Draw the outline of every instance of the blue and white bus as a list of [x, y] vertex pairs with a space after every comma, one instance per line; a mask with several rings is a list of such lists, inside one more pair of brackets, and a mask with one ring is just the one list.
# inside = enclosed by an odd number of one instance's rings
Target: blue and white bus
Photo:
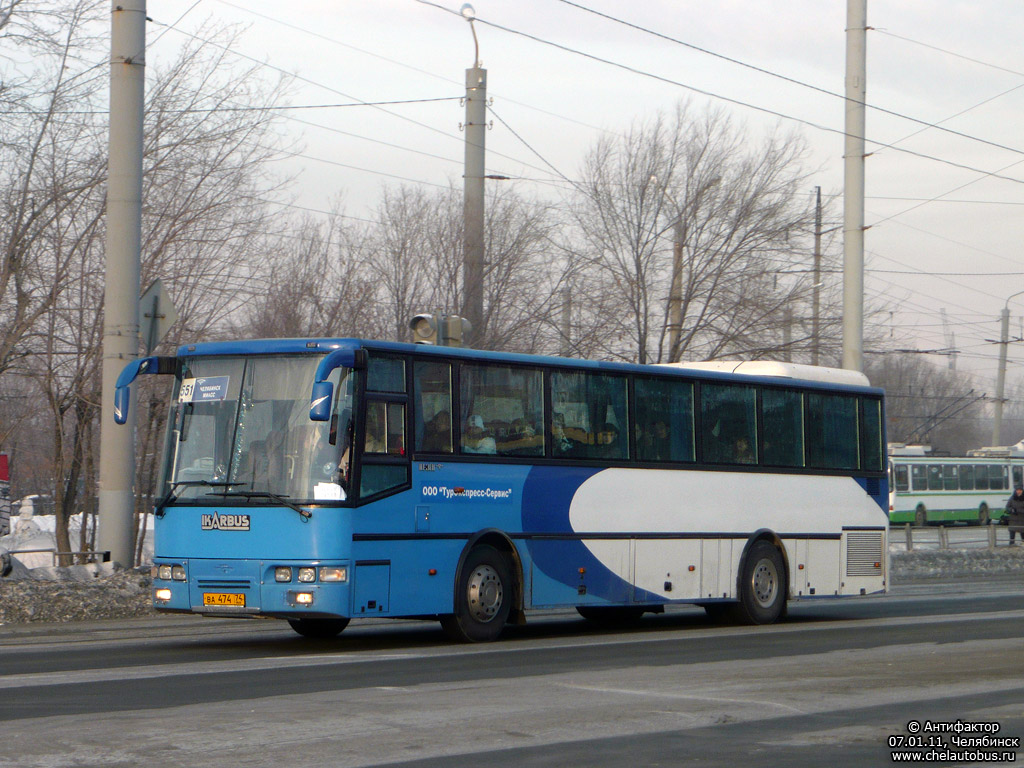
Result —
[[887, 590], [887, 489], [883, 394], [858, 373], [774, 363], [651, 366], [589, 361], [352, 339], [209, 342], [181, 347], [175, 357], [150, 357], [129, 364], [118, 381], [115, 414], [125, 419], [131, 381], [139, 374], [168, 374], [174, 377], [155, 530], [154, 603], [159, 611], [284, 618], [302, 636], [331, 637], [361, 616], [438, 618], [451, 636], [464, 641], [494, 640], [508, 623], [522, 623], [531, 608], [575, 607], [586, 618], [614, 623], [684, 602], [749, 623], [771, 623], [784, 614], [788, 599], [865, 595]]

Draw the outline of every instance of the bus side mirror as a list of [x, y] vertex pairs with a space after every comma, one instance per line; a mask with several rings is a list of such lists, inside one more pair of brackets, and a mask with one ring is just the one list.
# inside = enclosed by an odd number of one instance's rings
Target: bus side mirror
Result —
[[333, 395], [333, 384], [329, 381], [318, 381], [313, 384], [312, 394], [309, 414], [312, 421], [320, 421], [322, 422], [330, 420]]
[[180, 364], [178, 358], [153, 356], [130, 361], [118, 376], [114, 396], [114, 419], [117, 424], [122, 425], [127, 422], [130, 400], [130, 386], [139, 374], [178, 374]]

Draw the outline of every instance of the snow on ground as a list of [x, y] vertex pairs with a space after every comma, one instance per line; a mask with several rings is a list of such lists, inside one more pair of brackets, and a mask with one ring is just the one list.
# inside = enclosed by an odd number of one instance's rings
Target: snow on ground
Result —
[[[11, 517], [11, 534], [0, 537], [0, 552], [17, 553], [12, 555], [13, 560], [25, 569], [30, 570], [50, 567], [54, 565], [55, 559], [53, 554], [56, 550], [56, 517], [52, 515], [23, 514]], [[80, 547], [80, 535], [82, 523], [82, 514], [72, 516], [69, 522], [69, 536], [72, 549], [77, 551]], [[143, 546], [143, 563], [151, 563], [153, 554], [152, 518], [149, 518], [149, 524]]]

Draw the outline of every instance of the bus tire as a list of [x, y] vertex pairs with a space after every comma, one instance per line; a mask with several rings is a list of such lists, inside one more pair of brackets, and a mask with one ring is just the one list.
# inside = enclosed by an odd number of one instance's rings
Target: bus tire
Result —
[[990, 524], [990, 512], [987, 503], [982, 502], [979, 508], [978, 520], [978, 524], [983, 526]]
[[633, 624], [639, 621], [645, 612], [644, 607], [634, 606], [577, 606], [576, 609], [580, 616], [589, 622], [606, 627], [613, 627]]
[[739, 601], [734, 607], [735, 616], [740, 623], [749, 624], [771, 624], [783, 616], [787, 595], [787, 589], [783, 559], [778, 549], [772, 544], [762, 539], [753, 543], [748, 552], [742, 568], [739, 584]]
[[922, 504], [918, 504], [915, 513], [915, 525], [922, 527], [927, 526], [927, 508]]
[[473, 548], [467, 555], [457, 579], [455, 587], [454, 613], [440, 618], [442, 628], [451, 639], [461, 642], [488, 642], [497, 639], [507, 622], [514, 600], [514, 588], [508, 559], [491, 546], [482, 545]]
[[346, 618], [338, 619], [289, 619], [288, 623], [296, 633], [304, 637], [314, 639], [330, 639], [341, 633], [347, 626], [350, 620]]

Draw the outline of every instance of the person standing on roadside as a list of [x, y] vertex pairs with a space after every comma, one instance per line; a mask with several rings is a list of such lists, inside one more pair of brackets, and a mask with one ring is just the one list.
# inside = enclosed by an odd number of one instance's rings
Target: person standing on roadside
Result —
[[1009, 529], [1010, 541], [1011, 546], [1015, 544], [1014, 538], [1017, 533], [1021, 534], [1022, 543], [1024, 543], [1024, 487], [1017, 486], [1008, 501], [1005, 510]]

